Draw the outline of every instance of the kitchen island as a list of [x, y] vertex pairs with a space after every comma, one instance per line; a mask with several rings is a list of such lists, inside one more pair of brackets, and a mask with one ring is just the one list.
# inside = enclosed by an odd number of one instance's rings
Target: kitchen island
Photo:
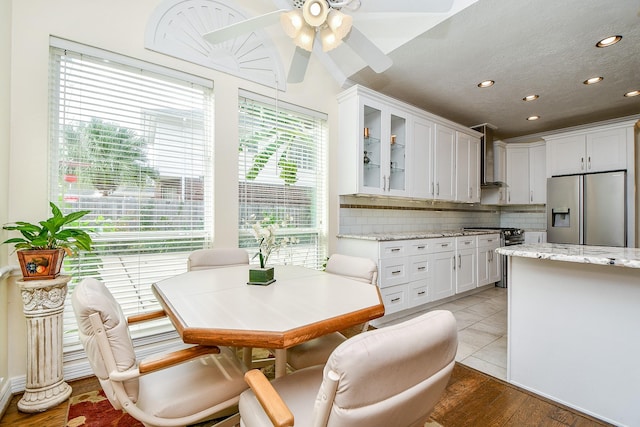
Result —
[[509, 382], [616, 425], [627, 426], [640, 426], [640, 267], [640, 250], [633, 248], [618, 248], [557, 244], [533, 244], [498, 248], [496, 252], [508, 256], [508, 357], [507, 378]]

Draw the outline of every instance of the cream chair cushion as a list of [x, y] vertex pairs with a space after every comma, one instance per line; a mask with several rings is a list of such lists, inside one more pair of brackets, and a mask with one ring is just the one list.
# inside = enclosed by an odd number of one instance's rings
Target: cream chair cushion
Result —
[[[240, 394], [247, 386], [243, 378], [246, 368], [228, 348], [220, 347], [220, 354], [212, 354], [126, 381], [124, 385], [127, 396], [145, 413], [156, 417], [172, 419], [189, 416], [217, 406], [223, 409], [233, 406], [232, 414]], [[99, 313], [118, 371], [122, 372], [136, 367], [136, 359], [126, 320], [121, 308], [104, 284], [94, 279], [85, 279], [75, 289], [72, 295], [72, 304], [78, 321], [80, 337], [92, 368], [111, 403], [116, 409], [122, 409], [124, 403], [119, 400], [114, 385], [109, 378], [105, 362], [89, 319], [92, 313]], [[130, 413], [131, 408], [124, 408]]]
[[[300, 370], [271, 382], [294, 414], [296, 427], [311, 426], [315, 408], [324, 405], [329, 372], [335, 373], [339, 377], [336, 395], [332, 401], [327, 426], [336, 427], [355, 427], [422, 426], [445, 389], [454, 366], [457, 347], [457, 331], [455, 317], [448, 311], [437, 310], [395, 325], [363, 333], [347, 340], [334, 350], [324, 367], [318, 366]], [[241, 395], [240, 402], [241, 425], [248, 427], [264, 427], [271, 426], [269, 419], [259, 405], [252, 390], [247, 390]]]
[[187, 265], [189, 271], [201, 270], [236, 265], [242, 265], [249, 264], [249, 259], [247, 251], [245, 249], [237, 248], [216, 248], [212, 249], [202, 249], [194, 251], [189, 255]]

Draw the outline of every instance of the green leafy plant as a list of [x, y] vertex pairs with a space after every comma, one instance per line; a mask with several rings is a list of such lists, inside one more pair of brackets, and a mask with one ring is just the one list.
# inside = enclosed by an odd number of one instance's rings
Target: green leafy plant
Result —
[[3, 226], [3, 229], [17, 231], [21, 233], [22, 237], [11, 238], [4, 241], [3, 244], [14, 244], [16, 250], [24, 249], [31, 250], [64, 249], [67, 255], [72, 255], [79, 250], [91, 251], [93, 242], [92, 238], [86, 231], [76, 228], [69, 228], [68, 225], [76, 221], [90, 212], [87, 210], [73, 212], [65, 216], [57, 206], [52, 202], [50, 202], [51, 210], [53, 215], [49, 218], [36, 224], [20, 221], [16, 221], [15, 223]]

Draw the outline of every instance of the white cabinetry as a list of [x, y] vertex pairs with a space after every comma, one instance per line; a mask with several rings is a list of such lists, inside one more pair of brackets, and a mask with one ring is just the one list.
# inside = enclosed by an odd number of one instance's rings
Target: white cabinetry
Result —
[[339, 110], [338, 194], [358, 194], [405, 197], [474, 203], [479, 201], [480, 133], [360, 86], [354, 86], [338, 96]]
[[440, 124], [435, 124], [434, 160], [434, 180], [435, 190], [433, 198], [439, 200], [454, 200], [455, 196], [455, 164], [456, 160], [455, 153], [455, 144], [456, 134], [455, 130]]
[[428, 120], [415, 116], [411, 122], [411, 126], [413, 138], [413, 148], [411, 158], [413, 175], [412, 196], [418, 198], [432, 199], [435, 193], [434, 184], [434, 163], [433, 159], [434, 153], [434, 123]]
[[433, 300], [437, 300], [451, 296], [455, 294], [455, 280], [454, 269], [456, 264], [455, 251], [455, 238], [440, 238], [431, 240], [434, 247], [434, 253], [432, 254], [433, 276]]
[[572, 134], [564, 136], [550, 137], [546, 140], [548, 145], [548, 160], [550, 164], [549, 171], [549, 176], [583, 173], [599, 172], [613, 170], [627, 169], [627, 128], [613, 128], [609, 129]]
[[341, 119], [339, 125], [341, 158], [340, 169], [341, 176], [340, 183], [340, 194], [364, 194], [402, 196], [408, 194], [407, 177], [410, 173], [406, 159], [407, 144], [411, 136], [408, 130], [408, 111], [361, 94], [342, 99], [339, 107]]
[[471, 203], [475, 203], [480, 201], [480, 172], [479, 168], [480, 162], [480, 139], [461, 132], [456, 132], [456, 145], [455, 149], [456, 161], [455, 166], [456, 188], [456, 193], [455, 200], [460, 202]]
[[507, 145], [506, 150], [506, 175], [507, 191], [506, 204], [542, 204], [546, 203], [546, 148], [543, 142], [534, 144], [517, 144]]
[[477, 288], [477, 255], [476, 251], [477, 247], [477, 236], [464, 236], [455, 238], [456, 254], [456, 258], [454, 267], [455, 271], [456, 287], [456, 293], [460, 293]]
[[524, 243], [527, 244], [531, 244], [546, 243], [547, 235], [546, 231], [525, 231], [524, 236]]
[[482, 235], [478, 236], [477, 253], [478, 273], [477, 275], [478, 287], [497, 282], [497, 281], [501, 280], [501, 257], [494, 252], [500, 245], [500, 234], [491, 234], [489, 235]]

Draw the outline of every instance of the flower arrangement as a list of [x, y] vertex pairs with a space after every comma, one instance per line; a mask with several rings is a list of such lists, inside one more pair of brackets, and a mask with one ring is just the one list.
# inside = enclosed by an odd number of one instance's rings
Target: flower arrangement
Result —
[[253, 214], [250, 220], [254, 222], [250, 225], [253, 235], [258, 243], [259, 252], [255, 254], [253, 258], [259, 257], [260, 267], [265, 268], [269, 258], [272, 253], [277, 252], [288, 245], [298, 243], [298, 239], [294, 237], [283, 237], [277, 240], [276, 235], [278, 228], [287, 226], [287, 221], [277, 222], [269, 216], [265, 216], [261, 219], [256, 220]]

